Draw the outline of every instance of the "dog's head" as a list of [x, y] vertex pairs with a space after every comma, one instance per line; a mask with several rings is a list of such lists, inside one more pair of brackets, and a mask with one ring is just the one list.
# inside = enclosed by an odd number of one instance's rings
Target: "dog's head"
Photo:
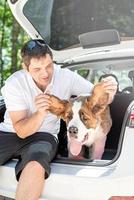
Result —
[[61, 118], [65, 121], [66, 121], [67, 126], [67, 130], [68, 140], [74, 142], [75, 146], [78, 146], [78, 143], [82, 145], [84, 144], [85, 145], [89, 146], [93, 143], [94, 137], [92, 132], [98, 128], [96, 127], [99, 127], [101, 121], [100, 120], [101, 116], [106, 108], [108, 104], [108, 95], [105, 91], [105, 88], [103, 87], [103, 83], [98, 83], [94, 88], [91, 96], [81, 96], [77, 98], [75, 98], [71, 101], [61, 100], [58, 98], [52, 95], [51, 97], [51, 101], [52, 103], [50, 107], [50, 112], [56, 115], [57, 115], [57, 117]]

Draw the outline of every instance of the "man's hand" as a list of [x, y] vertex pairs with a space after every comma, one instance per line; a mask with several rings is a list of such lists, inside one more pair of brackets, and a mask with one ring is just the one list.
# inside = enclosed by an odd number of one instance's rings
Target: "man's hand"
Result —
[[35, 105], [38, 113], [39, 113], [44, 116], [46, 116], [48, 112], [49, 107], [51, 103], [50, 98], [50, 96], [46, 94], [38, 94], [40, 95], [36, 96], [35, 101]]
[[112, 102], [117, 91], [117, 86], [118, 84], [114, 77], [111, 76], [107, 77], [101, 80], [103, 81], [100, 81], [104, 83], [104, 88], [105, 86], [106, 91], [109, 95], [109, 101], [108, 99], [109, 104]]

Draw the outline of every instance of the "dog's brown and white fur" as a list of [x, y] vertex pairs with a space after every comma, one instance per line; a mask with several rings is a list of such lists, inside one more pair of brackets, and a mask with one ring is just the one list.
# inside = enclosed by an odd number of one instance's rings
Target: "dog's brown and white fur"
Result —
[[67, 124], [67, 131], [68, 145], [69, 157], [76, 157], [82, 154], [82, 146], [84, 145], [88, 147], [93, 146], [92, 157], [94, 159], [101, 159], [103, 154], [105, 145], [106, 137], [111, 127], [112, 123], [112, 122], [108, 105], [108, 95], [106, 92], [104, 86], [103, 88], [103, 83], [98, 83], [94, 88], [91, 96], [81, 96], [71, 101], [61, 100], [55, 96], [51, 95], [51, 101], [50, 112], [54, 114], [58, 117], [63, 119]]

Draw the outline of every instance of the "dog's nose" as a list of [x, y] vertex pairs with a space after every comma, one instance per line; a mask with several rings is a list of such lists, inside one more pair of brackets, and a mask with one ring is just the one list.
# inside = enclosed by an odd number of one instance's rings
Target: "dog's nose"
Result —
[[69, 133], [73, 134], [77, 134], [78, 132], [78, 128], [74, 126], [70, 126], [69, 129]]

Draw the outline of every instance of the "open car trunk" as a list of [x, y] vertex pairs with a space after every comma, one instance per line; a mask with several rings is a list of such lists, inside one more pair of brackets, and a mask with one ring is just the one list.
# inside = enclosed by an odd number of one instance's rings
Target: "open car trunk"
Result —
[[[50, 177], [46, 182], [45, 191], [43, 191], [41, 199], [46, 200], [107, 200], [112, 196], [123, 195], [128, 196], [133, 195], [134, 175], [134, 157], [133, 155], [134, 147], [133, 143], [134, 139], [133, 127], [134, 129], [134, 89], [134, 79], [133, 75], [134, 57], [134, 42], [133, 38], [134, 32], [133, 25], [134, 17], [133, 13], [134, 7], [133, 0], [115, 0], [117, 1], [99, 0], [95, 1], [91, 0], [86, 0], [82, 1], [78, 0], [69, 1], [63, 0], [8, 0], [9, 5], [14, 16], [31, 38], [36, 39], [40, 38], [46, 41], [50, 46], [54, 55], [54, 61], [62, 66], [62, 68], [67, 68], [79, 74], [94, 84], [98, 82], [101, 75], [112, 73], [117, 76], [119, 83], [119, 91], [116, 95], [114, 100], [110, 106], [111, 115], [113, 123], [107, 138], [104, 155], [102, 159], [95, 160], [91, 160], [87, 153], [84, 160], [77, 160], [68, 158], [67, 142], [66, 137], [66, 124], [61, 120], [61, 127], [59, 135], [59, 148], [57, 156], [51, 165], [52, 171]], [[0, 194], [7, 197], [14, 198], [17, 182], [15, 178], [14, 170], [17, 160], [13, 160], [8, 163], [0, 167]], [[0, 120], [3, 121], [3, 117], [5, 110], [4, 101], [1, 102]]]

